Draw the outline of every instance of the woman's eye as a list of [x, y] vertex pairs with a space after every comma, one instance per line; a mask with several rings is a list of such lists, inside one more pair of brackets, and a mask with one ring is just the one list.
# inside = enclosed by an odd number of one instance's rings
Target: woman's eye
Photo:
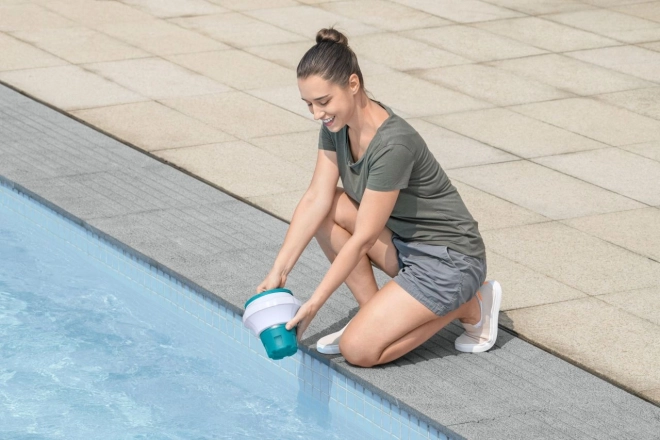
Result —
[[323, 103], [318, 103], [322, 106], [323, 106], [327, 105], [329, 101], [327, 101]]

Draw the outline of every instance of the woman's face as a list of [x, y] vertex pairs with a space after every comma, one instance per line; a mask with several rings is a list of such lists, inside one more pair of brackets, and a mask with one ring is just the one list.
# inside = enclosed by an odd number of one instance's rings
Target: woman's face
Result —
[[302, 100], [307, 104], [309, 110], [313, 115], [315, 120], [321, 120], [328, 129], [333, 132], [337, 132], [349, 123], [354, 113], [356, 105], [355, 97], [359, 89], [359, 80], [354, 73], [349, 79], [349, 84], [345, 88], [315, 75], [302, 79], [298, 78], [298, 85], [301, 95]]

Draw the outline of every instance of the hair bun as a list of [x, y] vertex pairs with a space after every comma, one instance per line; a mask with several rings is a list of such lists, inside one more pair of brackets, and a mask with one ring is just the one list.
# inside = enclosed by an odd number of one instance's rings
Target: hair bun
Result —
[[327, 42], [336, 43], [348, 46], [348, 38], [340, 32], [335, 29], [331, 27], [322, 29], [317, 33], [316, 39], [317, 45], [318, 43]]

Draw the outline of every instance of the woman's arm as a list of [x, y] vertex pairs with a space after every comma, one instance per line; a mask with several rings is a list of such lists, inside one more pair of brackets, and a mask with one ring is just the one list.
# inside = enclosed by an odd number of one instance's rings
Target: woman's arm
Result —
[[313, 318], [321, 307], [331, 295], [346, 279], [362, 257], [371, 249], [384, 229], [393, 209], [399, 194], [399, 190], [382, 192], [366, 189], [358, 209], [354, 233], [341, 249], [324, 278], [308, 301], [302, 306], [294, 318], [288, 322], [286, 328], [291, 329], [298, 324], [298, 337], [300, 338]]
[[302, 253], [311, 240], [331, 208], [339, 176], [336, 155], [334, 151], [319, 150], [315, 169], [310, 186], [299, 202], [295, 210], [283, 244], [268, 276], [257, 288], [258, 292], [284, 286], [287, 276], [293, 268]]

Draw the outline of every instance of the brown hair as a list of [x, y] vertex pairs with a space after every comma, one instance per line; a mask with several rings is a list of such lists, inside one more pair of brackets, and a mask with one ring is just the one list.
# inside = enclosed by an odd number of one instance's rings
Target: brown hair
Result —
[[332, 27], [321, 29], [316, 36], [316, 45], [309, 49], [302, 58], [297, 67], [297, 77], [303, 79], [313, 75], [317, 75], [340, 86], [344, 87], [348, 85], [349, 79], [352, 74], [357, 74], [361, 86], [364, 90], [364, 83], [362, 74], [355, 54], [349, 46], [347, 37]]

